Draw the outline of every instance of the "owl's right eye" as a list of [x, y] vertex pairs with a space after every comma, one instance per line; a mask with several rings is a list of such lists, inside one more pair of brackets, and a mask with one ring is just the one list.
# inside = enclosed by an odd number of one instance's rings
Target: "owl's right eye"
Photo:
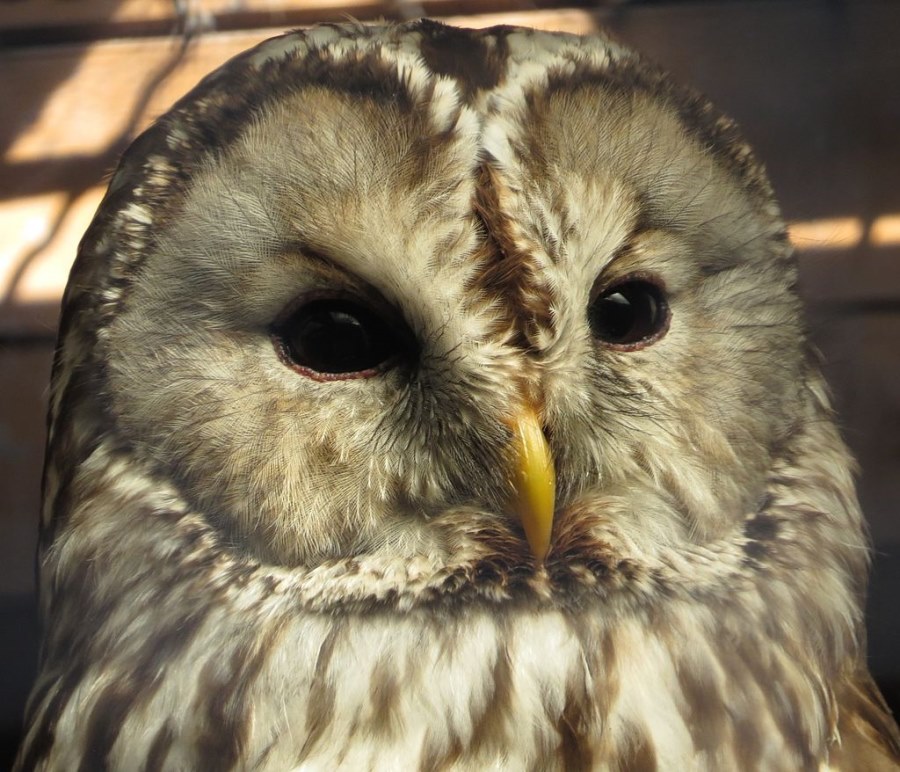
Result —
[[285, 364], [312, 378], [319, 380], [339, 380], [374, 376], [404, 348], [404, 341], [386, 321], [367, 307], [347, 299], [319, 298], [302, 304], [273, 326], [272, 335], [278, 352]]

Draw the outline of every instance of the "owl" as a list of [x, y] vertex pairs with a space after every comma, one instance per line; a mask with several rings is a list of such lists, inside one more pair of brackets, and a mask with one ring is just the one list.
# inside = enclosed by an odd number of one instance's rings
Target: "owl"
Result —
[[66, 292], [52, 381], [40, 551], [42, 648], [18, 770], [870, 770], [899, 768], [898, 729], [867, 671], [862, 613], [868, 557], [852, 472], [801, 317], [791, 245], [764, 172], [727, 118], [613, 40], [505, 27], [470, 31], [423, 20], [396, 26], [325, 25], [268, 40], [209, 75], [127, 150], [80, 248]]

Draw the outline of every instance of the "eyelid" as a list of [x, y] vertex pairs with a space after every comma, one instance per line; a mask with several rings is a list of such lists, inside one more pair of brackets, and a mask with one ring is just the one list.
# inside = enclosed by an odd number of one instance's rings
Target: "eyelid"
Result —
[[[295, 310], [305, 298], [314, 299], [314, 293], [321, 293], [322, 297], [341, 299], [355, 302], [382, 316], [393, 323], [408, 329], [410, 325], [400, 310], [402, 298], [394, 298], [394, 293], [388, 292], [366, 277], [354, 272], [339, 260], [331, 256], [328, 251], [302, 239], [284, 243], [278, 251], [278, 260], [286, 262], [301, 262], [316, 275], [315, 287], [304, 293], [300, 293], [286, 305], [285, 309], [290, 308], [292, 303]], [[285, 313], [284, 309], [279, 315]]]
[[588, 299], [588, 305], [592, 304], [599, 296], [616, 286], [634, 281], [642, 281], [655, 285], [665, 297], [668, 302], [670, 294], [665, 281], [657, 274], [650, 271], [637, 270], [626, 273], [620, 276], [606, 276], [602, 273], [596, 278]]

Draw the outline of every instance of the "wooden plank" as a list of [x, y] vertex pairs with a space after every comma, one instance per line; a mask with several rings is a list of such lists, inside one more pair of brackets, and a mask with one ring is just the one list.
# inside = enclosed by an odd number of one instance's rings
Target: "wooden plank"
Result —
[[202, 31], [220, 31], [274, 26], [289, 27], [354, 18], [362, 21], [380, 19], [403, 20], [424, 16], [469, 15], [531, 11], [583, 5], [597, 7], [617, 0], [481, 0], [316, 0], [200, 0], [178, 4], [168, 0], [28, 0], [28, 2], [8, 2], [0, 4], [0, 44], [12, 45], [69, 42], [115, 37], [169, 34], [175, 30]]
[[57, 25], [87, 25], [105, 22], [121, 22], [164, 19], [173, 20], [175, 13], [175, 4], [165, 0], [72, 0], [30, 0], [26, 2], [4, 2], [0, 7], [0, 29], [9, 30], [20, 28], [33, 28]]
[[[249, 14], [260, 18], [275, 17], [276, 23], [298, 12], [322, 18], [345, 18], [362, 14], [368, 16], [414, 18], [424, 15], [435, 15], [438, 10], [447, 15], [449, 9], [456, 9], [458, 15], [532, 10], [563, 5], [549, 0], [538, 2], [526, 0], [302, 0], [195, 0], [180, 5], [186, 13], [199, 17], [215, 18], [229, 14]], [[43, 27], [58, 25], [87, 25], [108, 22], [177, 21], [179, 5], [169, 0], [29, 0], [29, 2], [7, 2], [0, 6], [0, 28]]]

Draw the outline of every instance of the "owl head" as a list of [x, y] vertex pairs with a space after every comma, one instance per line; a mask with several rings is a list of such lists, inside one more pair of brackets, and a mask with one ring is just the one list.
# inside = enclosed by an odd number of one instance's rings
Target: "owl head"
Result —
[[229, 547], [267, 562], [292, 566], [373, 553], [444, 560], [501, 551], [527, 566], [565, 554], [603, 520], [646, 553], [722, 538], [759, 505], [773, 460], [804, 417], [807, 372], [791, 251], [766, 179], [729, 120], [610, 40], [506, 28], [472, 32], [420, 22], [400, 28], [326, 27], [274, 39], [229, 62], [161, 118], [126, 154], [83, 246], [67, 296], [63, 344], [55, 404], [89, 373], [89, 419], [64, 411], [78, 432], [112, 440], [173, 486]]

